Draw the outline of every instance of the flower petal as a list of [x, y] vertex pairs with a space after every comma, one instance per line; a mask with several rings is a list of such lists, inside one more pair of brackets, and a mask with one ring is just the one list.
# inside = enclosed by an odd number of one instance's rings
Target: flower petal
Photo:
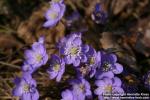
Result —
[[63, 91], [61, 95], [62, 97], [62, 99], [60, 100], [73, 100], [73, 95], [71, 91], [67, 89], [68, 90]]
[[104, 97], [101, 95], [99, 95], [98, 98], [98, 100], [104, 100]]
[[77, 37], [72, 41], [74, 42], [72, 42], [74, 46], [81, 45], [82, 43], [82, 42], [81, 38]]
[[120, 87], [114, 87], [112, 92], [115, 93], [123, 94], [124, 92], [124, 90]]
[[87, 60], [87, 59], [86, 55], [81, 55], [81, 62], [86, 62]]
[[43, 44], [36, 42], [32, 45], [32, 50], [35, 52], [39, 54], [45, 54], [45, 52], [46, 52], [44, 47]]
[[113, 86], [118, 87], [120, 87], [122, 83], [120, 79], [118, 77], [114, 77], [113, 80]]
[[86, 89], [86, 91], [85, 95], [89, 97], [91, 97], [92, 96], [92, 92], [88, 89]]
[[65, 63], [67, 64], [71, 64], [73, 60], [72, 59], [70, 56], [66, 56], [64, 59]]
[[104, 78], [103, 80], [106, 86], [107, 85], [112, 85], [112, 79], [108, 78]]
[[98, 75], [96, 75], [96, 78], [99, 79], [106, 78], [104, 77], [113, 78], [114, 76], [114, 75], [112, 71], [107, 71], [109, 72], [104, 72]]
[[82, 52], [86, 53], [87, 52], [89, 51], [89, 46], [87, 45], [82, 45]]
[[58, 72], [52, 71], [47, 71], [49, 75], [50, 79], [53, 79], [57, 76]]
[[21, 96], [21, 100], [32, 100], [32, 98], [30, 97], [32, 97], [30, 93], [25, 93]]
[[59, 19], [61, 19], [63, 17], [66, 7], [64, 4], [60, 4], [61, 13], [60, 11], [59, 15]]
[[32, 98], [32, 100], [38, 100], [39, 98], [39, 94], [37, 90], [36, 89], [35, 93], [33, 93], [31, 94]]
[[43, 27], [49, 28], [50, 27], [55, 26], [58, 20], [50, 20], [46, 21], [43, 25]]
[[103, 87], [98, 87], [98, 88], [94, 90], [94, 94], [98, 95], [102, 95], [104, 92], [104, 91]]
[[79, 66], [80, 62], [80, 59], [76, 59], [73, 63], [73, 64], [75, 67]]
[[16, 96], [21, 96], [24, 92], [22, 86], [18, 85], [20, 86], [15, 87], [12, 92], [13, 95]]
[[110, 54], [110, 59], [115, 63], [117, 60], [117, 56], [114, 54]]
[[117, 63], [116, 62], [114, 67], [115, 67], [113, 70], [114, 73], [116, 74], [120, 74], [123, 70], [123, 66], [121, 64]]
[[65, 68], [66, 67], [62, 66], [60, 71], [58, 73], [56, 80], [58, 83], [61, 79], [63, 74], [64, 74]]
[[34, 52], [31, 50], [25, 50], [24, 54], [26, 59], [30, 58], [34, 56]]
[[105, 86], [105, 84], [103, 80], [97, 80], [96, 82], [95, 80], [95, 85], [99, 87], [101, 87]]

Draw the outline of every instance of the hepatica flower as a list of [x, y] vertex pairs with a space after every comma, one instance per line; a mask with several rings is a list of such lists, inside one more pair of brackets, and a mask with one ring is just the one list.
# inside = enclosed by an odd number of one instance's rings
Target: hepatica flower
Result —
[[98, 2], [95, 6], [95, 8], [91, 16], [93, 18], [91, 19], [95, 21], [95, 23], [100, 24], [105, 24], [107, 20], [108, 15], [107, 17], [107, 15], [106, 12], [103, 11], [101, 6]]
[[74, 96], [76, 99], [74, 100], [85, 100], [86, 96], [87, 98], [91, 98], [92, 95], [89, 82], [82, 78], [74, 80], [73, 79], [70, 83], [72, 86], [72, 92]]
[[50, 79], [52, 79], [56, 78], [56, 81], [59, 82], [60, 81], [65, 70], [65, 61], [64, 63], [63, 59], [60, 58], [56, 55], [52, 55], [50, 63], [50, 66], [48, 70], [47, 71], [49, 75]]
[[66, 90], [61, 93], [62, 99], [60, 100], [76, 100], [74, 96], [73, 95], [72, 91], [68, 89]]
[[99, 61], [101, 61], [101, 57], [100, 52], [96, 52], [94, 48], [90, 47], [88, 52], [87, 53], [87, 59], [88, 59], [86, 63], [89, 71], [90, 73], [90, 77], [93, 77], [94, 76], [96, 72], [96, 69], [99, 65], [100, 67], [101, 62]]
[[58, 49], [59, 47], [60, 54], [64, 56], [64, 60], [66, 64], [73, 64], [75, 66], [79, 66], [80, 62], [85, 62], [87, 61], [86, 52], [88, 52], [89, 48], [89, 46], [85, 45], [82, 44], [81, 35], [81, 33], [75, 33], [71, 34], [64, 38], [60, 40], [59, 44], [58, 45]]
[[114, 74], [120, 74], [123, 70], [123, 68], [121, 64], [117, 63], [117, 58], [115, 54], [108, 54], [104, 52], [101, 52], [101, 66], [97, 72], [96, 75], [97, 78], [100, 79], [104, 77], [109, 77], [110, 78], [114, 77]]
[[[34, 43], [35, 44], [33, 44], [31, 49], [25, 51], [25, 60], [26, 64], [27, 65], [23, 66], [22, 70], [23, 68], [23, 71], [26, 71], [31, 69], [35, 70], [41, 66], [46, 64], [47, 60], [48, 60], [48, 56], [46, 52], [46, 50], [44, 46], [44, 42], [43, 44], [44, 39], [42, 37], [38, 39], [40, 40], [39, 41]], [[28, 65], [30, 65], [30, 67], [33, 67], [31, 68], [26, 68], [29, 67]]]
[[45, 17], [47, 21], [43, 24], [44, 28], [45, 26], [46, 28], [55, 26], [59, 20], [63, 17], [65, 10], [65, 5], [62, 3], [50, 3], [50, 7], [45, 14]]
[[23, 74], [23, 77], [21, 78], [16, 78], [15, 81], [16, 86], [13, 90], [13, 94], [14, 96], [18, 96], [22, 99], [20, 100], [38, 100], [39, 96], [39, 94], [36, 88], [36, 81], [33, 79], [32, 78], [30, 74]]
[[99, 100], [103, 100], [103, 96], [107, 94], [111, 95], [112, 94], [120, 94], [120, 96], [123, 92], [124, 94], [124, 90], [121, 88], [121, 85], [122, 83], [120, 79], [116, 77], [115, 77], [111, 79], [110, 78], [106, 78], [99, 80], [95, 81], [95, 85], [99, 87], [96, 89], [95, 89], [94, 93], [99, 96], [99, 98], [98, 96]]

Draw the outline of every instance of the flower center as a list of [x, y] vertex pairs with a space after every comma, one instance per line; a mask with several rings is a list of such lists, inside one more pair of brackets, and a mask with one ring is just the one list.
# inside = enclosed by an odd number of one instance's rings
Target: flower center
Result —
[[36, 57], [36, 61], [40, 62], [42, 60], [42, 56], [39, 54], [37, 54]]
[[97, 17], [101, 17], [103, 15], [99, 12], [98, 12], [94, 15]]
[[53, 12], [49, 14], [49, 17], [52, 19], [56, 19], [58, 15], [58, 13], [54, 11]]
[[61, 1], [59, 0], [52, 0], [52, 2], [56, 2], [57, 3]]
[[111, 92], [112, 91], [112, 87], [113, 86], [109, 85], [105, 87], [105, 91], [107, 92]]
[[91, 63], [89, 64], [94, 64], [95, 62], [95, 61], [94, 57], [91, 57], [89, 61]]
[[103, 65], [103, 71], [107, 72], [108, 71], [111, 69], [111, 64], [107, 62], [106, 61]]
[[30, 87], [29, 86], [28, 84], [25, 84], [23, 87], [24, 92], [29, 92]]
[[60, 68], [60, 65], [59, 64], [55, 64], [54, 67], [54, 71], [58, 72]]
[[85, 92], [85, 88], [83, 84], [80, 84], [79, 87], [82, 92]]
[[70, 54], [73, 55], [74, 55], [78, 54], [79, 50], [77, 47], [72, 47], [70, 50]]

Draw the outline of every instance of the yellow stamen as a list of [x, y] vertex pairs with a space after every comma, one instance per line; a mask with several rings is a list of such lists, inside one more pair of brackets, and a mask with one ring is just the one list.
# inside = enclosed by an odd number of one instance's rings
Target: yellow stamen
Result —
[[98, 17], [101, 17], [102, 16], [100, 12], [96, 13], [97, 18]]
[[50, 18], [52, 19], [56, 19], [58, 15], [58, 13], [54, 11], [53, 12], [49, 14]]
[[111, 92], [112, 91], [112, 87], [113, 86], [109, 85], [105, 87], [105, 89], [107, 92]]
[[82, 84], [80, 84], [79, 87], [83, 93], [84, 91], [85, 93], [85, 86]]
[[59, 64], [55, 64], [54, 67], [54, 71], [59, 71], [60, 67], [60, 65]]
[[91, 57], [90, 60], [90, 64], [94, 64], [95, 62], [95, 61], [94, 57]]
[[40, 62], [42, 60], [42, 56], [39, 54], [37, 54], [36, 57], [36, 61]]
[[61, 1], [59, 0], [52, 0], [52, 2], [56, 2], [57, 3]]
[[110, 70], [111, 66], [107, 61], [106, 63], [104, 63], [103, 67], [103, 71], [107, 72], [108, 71]]
[[79, 51], [78, 48], [73, 47], [72, 49], [71, 47], [70, 54], [72, 55], [76, 55], [78, 52]]
[[26, 92], [29, 92], [30, 87], [28, 86], [30, 85], [26, 84], [23, 86], [23, 90]]

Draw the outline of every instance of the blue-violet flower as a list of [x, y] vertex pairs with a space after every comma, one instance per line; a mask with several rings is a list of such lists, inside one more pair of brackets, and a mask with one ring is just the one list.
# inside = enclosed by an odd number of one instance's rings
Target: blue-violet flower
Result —
[[100, 52], [96, 52], [96, 50], [94, 48], [90, 47], [89, 46], [89, 51], [87, 53], [87, 59], [88, 59], [86, 63], [90, 74], [90, 77], [93, 77], [95, 75], [97, 67], [101, 65], [101, 61], [100, 63], [101, 59], [101, 57]]
[[117, 58], [115, 54], [110, 54], [103, 52], [101, 52], [101, 65], [99, 69], [96, 74], [96, 78], [101, 79], [101, 78], [106, 77], [113, 78], [114, 76], [114, 74], [120, 74], [123, 70], [123, 66], [121, 64], [117, 63]]
[[33, 79], [32, 78], [30, 74], [28, 73], [24, 73], [22, 77], [23, 78], [16, 78], [14, 82], [15, 82], [16, 86], [13, 90], [13, 94], [14, 96], [18, 96], [22, 99], [20, 100], [38, 100], [39, 96], [39, 94], [36, 88], [36, 81]]
[[43, 24], [44, 28], [45, 26], [46, 28], [55, 26], [59, 20], [63, 17], [65, 10], [65, 5], [62, 3], [50, 3], [50, 7], [45, 14], [45, 17], [47, 21]]
[[95, 21], [95, 23], [100, 24], [105, 24], [107, 20], [108, 15], [107, 17], [107, 15], [106, 12], [103, 11], [101, 6], [98, 2], [95, 6], [95, 8], [91, 16], [93, 18], [91, 19]]
[[87, 45], [83, 45], [82, 42], [81, 37], [81, 33], [74, 33], [72, 34], [71, 34], [64, 38], [60, 40], [59, 45], [58, 43], [58, 47], [61, 55], [62, 54], [64, 56], [64, 60], [66, 64], [73, 64], [75, 66], [79, 66], [80, 62], [85, 62], [87, 61], [86, 52], [88, 52], [89, 48], [89, 46]]
[[95, 81], [95, 85], [99, 87], [93, 92], [97, 95], [98, 95], [99, 100], [103, 100], [105, 95], [106, 95], [109, 94], [107, 95], [118, 94], [119, 95], [120, 93], [120, 97], [122, 93], [123, 95], [124, 91], [121, 87], [122, 83], [120, 79], [116, 77], [115, 77], [111, 79], [109, 78], [104, 78], [100, 80]]
[[[43, 65], [45, 65], [48, 59], [48, 56], [46, 52], [46, 48], [44, 46], [44, 42], [43, 44], [44, 40], [42, 36], [40, 39], [39, 37], [39, 41], [34, 43], [35, 44], [33, 44], [31, 49], [25, 51], [25, 61], [23, 67], [22, 65], [22, 69], [24, 72], [28, 71], [32, 72], [38, 68]], [[31, 71], [32, 69], [33, 71]]]
[[60, 57], [56, 55], [52, 55], [51, 57], [50, 66], [48, 70], [47, 71], [49, 75], [50, 79], [52, 79], [56, 78], [56, 81], [59, 82], [60, 81], [65, 70], [65, 64], [64, 60], [60, 58]]
[[90, 85], [88, 81], [82, 78], [78, 78], [80, 79], [77, 79], [70, 81], [70, 83], [72, 86], [72, 92], [76, 99], [79, 100], [85, 100], [86, 96], [87, 98], [91, 98], [92, 97], [92, 93], [90, 87]]
[[72, 91], [68, 89], [66, 90], [61, 93], [62, 99], [60, 100], [76, 100], [73, 95]]

